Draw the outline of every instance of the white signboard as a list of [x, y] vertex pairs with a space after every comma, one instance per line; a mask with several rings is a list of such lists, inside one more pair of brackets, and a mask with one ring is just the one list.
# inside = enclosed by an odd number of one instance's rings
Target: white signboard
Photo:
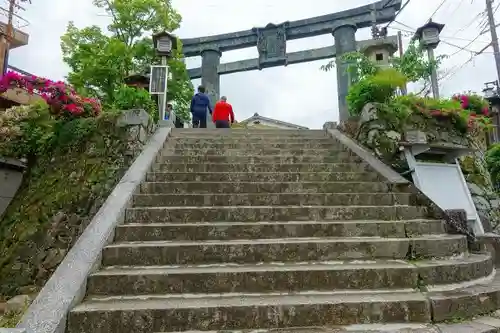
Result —
[[149, 90], [150, 94], [162, 95], [166, 94], [168, 73], [168, 69], [166, 65], [152, 65], [151, 68], [151, 73], [150, 77]]
[[413, 178], [416, 186], [443, 210], [454, 209], [465, 209], [468, 221], [474, 221], [473, 226], [473, 230], [476, 235], [484, 234], [483, 228], [469, 190], [459, 164], [432, 163], [426, 162], [416, 162], [414, 166]]

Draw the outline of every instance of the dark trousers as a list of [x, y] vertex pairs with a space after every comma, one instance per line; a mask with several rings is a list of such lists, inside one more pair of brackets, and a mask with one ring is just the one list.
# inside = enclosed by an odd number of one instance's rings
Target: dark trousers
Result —
[[180, 120], [181, 119], [177, 117], [175, 121], [175, 128], [184, 128], [184, 122]]
[[207, 121], [206, 117], [200, 117], [193, 114], [192, 122], [193, 124], [193, 128], [207, 128]]
[[229, 121], [220, 120], [216, 120], [215, 124], [216, 128], [230, 128], [230, 126]]

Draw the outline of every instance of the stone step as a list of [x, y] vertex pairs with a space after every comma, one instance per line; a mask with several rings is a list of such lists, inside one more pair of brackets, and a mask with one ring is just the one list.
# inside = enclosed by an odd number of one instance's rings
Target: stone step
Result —
[[[458, 318], [463, 320], [486, 314], [490, 314], [500, 308], [500, 274], [493, 273], [490, 277], [472, 285], [463, 287], [458, 287], [454, 290], [448, 291], [437, 291], [428, 293], [427, 295], [433, 310], [433, 321], [438, 322], [454, 321]], [[465, 331], [469, 333], [474, 331]]]
[[207, 155], [230, 156], [245, 156], [249, 155], [258, 156], [300, 156], [304, 155], [323, 156], [358, 156], [350, 151], [343, 149], [305, 149], [301, 148], [295, 149], [261, 148], [247, 149], [221, 148], [217, 149], [206, 147], [207, 148], [192, 149], [182, 148], [178, 149], [167, 147], [160, 151], [161, 156], [179, 155], [190, 156]]
[[[364, 328], [376, 329], [395, 328], [391, 323], [396, 323], [403, 327], [407, 323], [414, 323], [424, 325], [432, 320], [439, 323], [448, 321], [453, 323], [435, 325], [440, 330], [428, 332], [459, 333], [493, 333], [495, 329], [480, 330], [493, 322], [497, 315], [496, 311], [500, 306], [500, 274], [493, 275], [471, 284], [464, 283], [452, 291], [412, 292], [375, 290], [368, 292], [315, 292], [307, 291], [300, 293], [244, 294], [232, 293], [228, 294], [164, 295], [155, 297], [135, 296], [126, 297], [120, 296], [101, 298], [92, 297], [69, 313], [68, 333], [107, 332], [136, 333], [165, 332], [169, 331], [224, 330], [259, 329], [274, 328], [293, 328], [293, 333], [316, 326], [327, 326], [330, 333], [332, 328], [347, 325], [347, 332], [366, 332]], [[474, 325], [464, 322], [470, 318], [474, 318], [471, 323], [480, 323], [485, 325]], [[494, 313], [494, 317], [477, 317], [482, 315]], [[370, 323], [378, 325], [368, 326], [358, 325]], [[407, 333], [411, 331], [389, 331], [382, 331]], [[457, 319], [464, 323], [456, 323]], [[428, 331], [414, 331], [420, 333]]]
[[271, 163], [256, 164], [250, 163], [164, 163], [155, 163], [152, 168], [152, 172], [240, 172], [364, 172], [369, 171], [369, 165], [362, 163], [297, 163], [293, 164], [289, 163], [285, 164]]
[[182, 163], [186, 164], [201, 163], [234, 163], [257, 164], [267, 164], [274, 163], [278, 164], [315, 163], [362, 163], [363, 160], [346, 152], [344, 152], [339, 154], [331, 156], [311, 155], [300, 155], [296, 156], [290, 155], [279, 155], [269, 156], [247, 155], [246, 156], [236, 155], [232, 156], [228, 155], [199, 155], [195, 156], [177, 155], [162, 155], [156, 158], [157, 163], [164, 163], [173, 164]]
[[295, 294], [221, 294], [195, 295], [191, 297], [166, 295], [162, 296], [144, 296], [91, 298], [71, 311], [68, 317], [68, 333], [146, 333], [168, 331], [225, 330], [298, 327], [325, 326], [377, 323], [425, 323], [431, 321], [431, 310], [429, 302], [423, 294], [416, 292], [396, 292], [386, 293], [382, 292], [366, 294], [354, 293], [339, 293], [307, 292]]
[[120, 242], [146, 241], [181, 240], [193, 241], [200, 240], [258, 239], [288, 237], [369, 237], [395, 237], [399, 238], [420, 236], [426, 234], [445, 234], [444, 222], [440, 220], [378, 221], [355, 221], [321, 222], [312, 221], [302, 222], [298, 221], [280, 222], [220, 222], [198, 223], [129, 223], [118, 226], [115, 233], [115, 241]]
[[467, 252], [467, 242], [464, 236], [458, 235], [426, 235], [412, 238], [393, 238], [371, 237], [345, 238], [291, 238], [236, 240], [190, 241], [158, 241], [114, 243], [107, 246], [103, 249], [103, 266], [171, 265], [230, 263], [286, 262], [343, 260], [360, 259], [406, 259], [411, 251], [411, 257], [420, 259], [435, 257], [450, 257], [454, 255], [461, 255]]
[[[174, 193], [179, 194], [233, 194], [237, 193], [248, 194], [285, 194], [308, 193], [324, 193], [328, 194], [353, 193], [378, 193], [387, 194], [389, 189], [387, 183], [377, 182], [302, 182], [297, 181], [293, 182], [282, 182], [274, 181], [271, 177], [266, 183], [266, 178], [262, 177], [259, 182], [241, 182], [234, 178], [232, 182], [199, 182], [195, 181], [191, 182], [184, 181], [174, 182], [146, 182], [141, 184], [141, 194], [170, 194]], [[231, 175], [230, 172], [225, 175]]]
[[124, 221], [136, 223], [173, 222], [201, 222], [224, 221], [249, 222], [270, 221], [329, 221], [352, 220], [403, 220], [424, 219], [428, 217], [427, 208], [412, 206], [325, 206], [321, 207], [315, 206], [250, 206], [204, 207], [155, 207], [127, 208]]
[[251, 183], [258, 182], [265, 184], [271, 182], [275, 183], [296, 182], [319, 182], [310, 186], [318, 186], [322, 183], [327, 182], [368, 182], [381, 181], [381, 177], [375, 172], [301, 172], [261, 172], [257, 173], [251, 172], [201, 172], [197, 173], [185, 172], [168, 172], [164, 173], [148, 173], [146, 177], [146, 182], [170, 182], [174, 181], [185, 182], [247, 182]]
[[197, 133], [172, 133], [171, 138], [181, 139], [188, 138], [205, 138], [209, 139], [226, 138], [240, 138], [245, 139], [262, 138], [277, 139], [275, 138], [292, 139], [328, 139], [333, 140], [325, 132], [307, 133], [292, 133], [280, 132], [276, 133], [266, 132], [247, 133], [243, 132], [227, 131], [228, 132], [210, 133], [199, 134]]
[[290, 136], [271, 136], [267, 135], [253, 136], [232, 136], [228, 135], [226, 136], [195, 136], [173, 137], [169, 138], [167, 142], [194, 143], [200, 143], [204, 142], [213, 143], [245, 143], [249, 144], [254, 143], [262, 143], [266, 144], [271, 143], [276, 143], [301, 144], [308, 143], [310, 144], [319, 143], [342, 146], [340, 142], [326, 136], [318, 137]]
[[[331, 327], [302, 327], [280, 328], [273, 328], [254, 330], [249, 329], [245, 330], [231, 330], [209, 331], [183, 331], [183, 333], [278, 333], [496, 333], [500, 332], [500, 310], [488, 315], [478, 317], [468, 320], [445, 323], [432, 324], [426, 323], [408, 323], [386, 324], [362, 324], [346, 325]], [[175, 333], [173, 332], [162, 332], [165, 333]]]
[[453, 284], [483, 278], [490, 275], [493, 269], [491, 257], [487, 255], [470, 255], [463, 258], [409, 262], [400, 260], [367, 260], [286, 263], [282, 262], [251, 264], [233, 264], [229, 263], [209, 265], [108, 267], [90, 276], [88, 282], [88, 294], [99, 296], [130, 295], [198, 293], [247, 293], [270, 292], [299, 292], [303, 290], [325, 291], [336, 290], [413, 289], [439, 285]]
[[306, 135], [292, 135], [284, 133], [278, 134], [257, 133], [257, 134], [250, 135], [242, 133], [236, 135], [232, 133], [223, 133], [225, 134], [213, 135], [201, 135], [191, 134], [173, 135], [168, 139], [175, 140], [182, 140], [186, 139], [190, 140], [195, 139], [220, 140], [236, 140], [234, 139], [252, 140], [267, 139], [275, 141], [282, 140], [327, 140], [334, 141], [334, 139], [330, 137], [323, 133], [322, 134]]
[[138, 194], [133, 197], [133, 206], [138, 207], [190, 206], [260, 206], [267, 205], [272, 206], [276, 205], [281, 206], [289, 205], [300, 206], [357, 206], [362, 205], [377, 206], [406, 205], [410, 204], [410, 194], [406, 193], [305, 193], [297, 192], [295, 193], [234, 193], [180, 194]]
[[323, 150], [328, 149], [334, 151], [343, 150], [347, 150], [347, 148], [338, 142], [332, 141], [304, 141], [300, 140], [296, 141], [277, 141], [277, 142], [262, 140], [253, 142], [238, 140], [225, 141], [223, 140], [215, 142], [204, 140], [182, 139], [184, 140], [169, 139], [165, 144], [164, 149], [177, 149], [181, 150], [188, 149], [210, 149], [221, 150], [230, 149], [247, 150], [252, 151], [266, 149], [283, 149], [287, 150], [308, 149], [312, 150], [319, 149]]
[[212, 135], [216, 136], [225, 135], [239, 135], [248, 136], [261, 134], [266, 135], [279, 135], [302, 136], [326, 136], [326, 130], [306, 130], [298, 129], [300, 130], [277, 129], [172, 129], [171, 136], [179, 136], [192, 135], [207, 136]]

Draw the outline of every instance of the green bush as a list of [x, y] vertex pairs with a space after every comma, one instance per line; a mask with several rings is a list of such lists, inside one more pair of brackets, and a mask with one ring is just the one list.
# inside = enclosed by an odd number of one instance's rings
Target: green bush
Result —
[[76, 118], [72, 119], [62, 118], [57, 118], [50, 113], [49, 107], [45, 102], [35, 103], [37, 104], [17, 106], [8, 109], [0, 113], [0, 152], [0, 156], [26, 160], [29, 166], [35, 163], [36, 159], [51, 153], [56, 148], [61, 149], [68, 148], [80, 145], [90, 136], [94, 134], [97, 128], [98, 124], [116, 122], [117, 114], [104, 113], [97, 117], [87, 118]]
[[49, 107], [45, 102], [41, 102], [31, 105], [25, 105], [12, 107], [0, 113], [0, 136], [3, 140], [0, 140], [0, 156], [10, 157], [19, 159], [24, 158], [29, 159], [44, 153], [49, 150], [53, 140], [54, 134], [54, 127], [57, 122], [50, 113]]
[[350, 113], [353, 115], [359, 115], [362, 111], [364, 106], [369, 103], [386, 103], [394, 96], [397, 89], [405, 85], [407, 80], [404, 75], [393, 69], [384, 69], [386, 70], [381, 70], [374, 75], [366, 77], [353, 85], [349, 90], [347, 101]]
[[486, 154], [486, 165], [491, 175], [492, 179], [492, 180], [495, 184], [500, 185], [500, 144], [496, 144], [492, 145], [488, 150]]
[[159, 114], [156, 102], [152, 99], [150, 93], [144, 89], [132, 87], [126, 85], [122, 85], [115, 93], [115, 101], [113, 107], [117, 110], [144, 109], [152, 118], [155, 123], [159, 120]]

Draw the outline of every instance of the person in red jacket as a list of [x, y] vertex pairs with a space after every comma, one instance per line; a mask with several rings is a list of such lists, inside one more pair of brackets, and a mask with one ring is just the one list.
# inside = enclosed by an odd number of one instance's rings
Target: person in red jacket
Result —
[[220, 100], [215, 105], [212, 115], [212, 119], [215, 124], [216, 128], [230, 128], [230, 124], [234, 123], [235, 119], [232, 107], [227, 101], [227, 96], [222, 96]]

